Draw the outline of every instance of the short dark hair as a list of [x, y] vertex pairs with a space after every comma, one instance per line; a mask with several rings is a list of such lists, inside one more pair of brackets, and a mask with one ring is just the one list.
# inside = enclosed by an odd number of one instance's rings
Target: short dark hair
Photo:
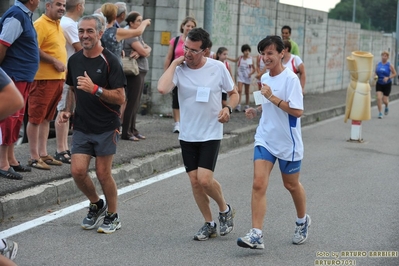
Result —
[[248, 50], [250, 51], [248, 52], [251, 52], [251, 48], [248, 44], [244, 44], [243, 46], [242, 44], [241, 51], [243, 53]]
[[96, 14], [91, 14], [93, 15], [88, 15], [84, 16], [79, 20], [78, 24], [80, 27], [80, 23], [83, 21], [88, 20], [95, 20], [96, 24], [96, 31], [98, 32], [103, 31], [103, 26], [101, 21]]
[[291, 27], [287, 25], [286, 25], [282, 27], [281, 30], [282, 32], [283, 30], [284, 29], [288, 29], [288, 30], [291, 35]]
[[133, 22], [134, 23], [137, 18], [137, 17], [141, 16], [140, 13], [136, 12], [137, 11], [133, 11], [129, 13], [125, 20], [128, 25], [129, 25], [130, 22]]
[[270, 35], [272, 36], [268, 36], [260, 41], [258, 44], [257, 49], [259, 54], [261, 54], [265, 49], [266, 48], [272, 45], [274, 45], [279, 54], [280, 53], [285, 49], [283, 41], [281, 37], [276, 35]]
[[190, 30], [187, 36], [188, 39], [194, 42], [196, 42], [201, 41], [202, 43], [200, 47], [201, 49], [205, 49], [210, 47], [210, 44], [211, 42], [209, 33], [205, 30], [201, 28], [195, 28], [191, 30]]
[[219, 60], [219, 58], [220, 54], [221, 54], [226, 51], [229, 50], [225, 47], [219, 47], [216, 53], [216, 59]]

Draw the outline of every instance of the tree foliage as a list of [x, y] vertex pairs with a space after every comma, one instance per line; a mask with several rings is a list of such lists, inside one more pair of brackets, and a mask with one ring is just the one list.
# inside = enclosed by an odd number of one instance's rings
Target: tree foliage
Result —
[[[398, 0], [356, 0], [356, 5], [355, 22], [361, 24], [361, 28], [365, 29], [388, 32], [396, 32], [396, 20]], [[334, 7], [336, 8], [331, 9], [328, 15], [329, 18], [334, 19], [348, 21], [352, 21], [353, 15], [353, 6], [354, 0], [342, 0]]]

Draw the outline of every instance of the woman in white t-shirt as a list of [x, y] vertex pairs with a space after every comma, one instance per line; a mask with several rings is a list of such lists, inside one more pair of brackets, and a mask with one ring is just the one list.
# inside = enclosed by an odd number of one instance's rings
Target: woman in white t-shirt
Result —
[[[262, 105], [262, 115], [255, 136], [254, 159], [254, 174], [251, 205], [252, 213], [252, 228], [247, 235], [238, 239], [237, 244], [244, 248], [263, 249], [264, 245], [262, 232], [264, 217], [266, 213], [266, 192], [270, 174], [277, 159], [279, 162], [279, 166], [284, 186], [291, 194], [297, 214], [295, 232], [292, 240], [294, 244], [302, 244], [308, 238], [308, 229], [311, 222], [310, 216], [306, 214], [306, 196], [305, 191], [299, 180], [299, 175], [304, 151], [301, 133], [301, 123], [300, 118], [303, 113], [303, 95], [298, 77], [290, 70], [282, 65], [281, 61], [284, 55], [284, 45], [280, 36], [269, 36], [258, 43], [258, 52], [262, 55], [269, 72], [264, 74], [261, 79], [262, 86], [261, 91], [265, 101]], [[248, 118], [254, 118], [257, 114], [258, 110], [250, 108], [245, 111]]]
[[304, 89], [306, 81], [306, 74], [305, 67], [303, 63], [303, 62], [299, 56], [291, 54], [291, 42], [287, 40], [284, 40], [284, 44], [285, 50], [284, 56], [282, 60], [283, 66], [288, 68], [298, 75], [302, 89], [302, 94], [304, 94], [305, 89]]

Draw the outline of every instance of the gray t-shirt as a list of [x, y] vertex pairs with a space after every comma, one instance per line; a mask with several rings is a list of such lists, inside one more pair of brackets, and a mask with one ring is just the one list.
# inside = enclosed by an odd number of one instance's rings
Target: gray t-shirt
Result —
[[[126, 58], [127, 57], [128, 57], [134, 49], [132, 47], [132, 43], [136, 42], [140, 42], [143, 47], [144, 47], [144, 43], [141, 35], [137, 37], [134, 37], [124, 40], [123, 50], [124, 50]], [[146, 57], [144, 57], [140, 56], [137, 60], [138, 66], [140, 71], [145, 72], [146, 72], [149, 70], [148, 61]]]

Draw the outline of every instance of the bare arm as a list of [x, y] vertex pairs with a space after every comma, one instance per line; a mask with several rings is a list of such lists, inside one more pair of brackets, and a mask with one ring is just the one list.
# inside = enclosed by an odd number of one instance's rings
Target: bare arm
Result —
[[164, 65], [164, 72], [166, 71], [169, 66], [172, 59], [173, 52], [173, 48], [174, 48], [173, 44], [170, 44], [168, 50], [168, 52], [165, 58]]
[[396, 77], [397, 74], [395, 69], [391, 63], [390, 67], [391, 73], [390, 78], [392, 78]]
[[51, 56], [44, 52], [40, 49], [39, 48], [40, 59], [41, 61], [52, 64], [54, 67], [58, 72], [62, 72], [66, 71], [66, 67], [64, 63], [63, 63], [59, 60], [54, 57]]
[[228, 92], [227, 92], [229, 99], [228, 105], [233, 109], [238, 105], [239, 99], [239, 95], [236, 87], [234, 84], [234, 89], [232, 91]]
[[173, 78], [176, 67], [180, 65], [184, 60], [184, 56], [181, 56], [173, 61], [160, 78], [158, 82], [158, 91], [162, 94], [166, 94], [170, 92], [175, 86], [173, 82]]
[[[100, 99], [106, 102], [113, 104], [122, 105], [125, 101], [125, 92], [123, 86], [122, 88], [118, 88], [111, 90], [103, 89], [103, 93], [100, 97]], [[78, 86], [76, 86], [76, 89], [79, 89], [85, 91], [85, 92], [95, 94], [92, 92], [97, 89], [98, 85], [94, 84], [91, 79], [87, 74], [85, 71], [84, 76], [81, 76], [77, 77], [78, 82]]]
[[0, 43], [0, 66], [5, 57], [7, 49], [9, 48], [3, 44]]
[[303, 95], [305, 91], [306, 77], [306, 73], [304, 64], [302, 64], [304, 63], [300, 64], [298, 68], [299, 70], [300, 78], [300, 82], [302, 89], [302, 91]]
[[145, 46], [144, 46], [138, 41], [134, 41], [131, 46], [135, 52], [137, 52], [139, 56], [143, 57], [147, 57], [150, 56], [152, 50], [151, 47], [145, 44]]
[[147, 26], [148, 26], [151, 24], [151, 20], [149, 19], [145, 19], [137, 29], [130, 29], [118, 28], [116, 32], [116, 37], [117, 41], [125, 40], [126, 39], [139, 36], [142, 35]]
[[77, 43], [73, 43], [72, 45], [74, 48], [76, 53], [77, 52], [79, 51], [83, 48], [80, 42], [75, 42]]
[[237, 58], [236, 59], [227, 57], [227, 60], [231, 61], [236, 63], [237, 62], [239, 61], [239, 57]]
[[74, 93], [73, 94], [74, 87], [73, 86], [69, 86], [69, 88], [67, 92], [66, 99], [65, 109], [61, 111], [60, 110], [59, 120], [57, 121], [58, 125], [60, 123], [64, 123], [68, 121], [71, 115], [75, 105], [75, 100]]
[[0, 120], [2, 120], [10, 115], [23, 108], [24, 104], [24, 100], [21, 94], [16, 87], [12, 81], [6, 85], [2, 90], [0, 93]]

